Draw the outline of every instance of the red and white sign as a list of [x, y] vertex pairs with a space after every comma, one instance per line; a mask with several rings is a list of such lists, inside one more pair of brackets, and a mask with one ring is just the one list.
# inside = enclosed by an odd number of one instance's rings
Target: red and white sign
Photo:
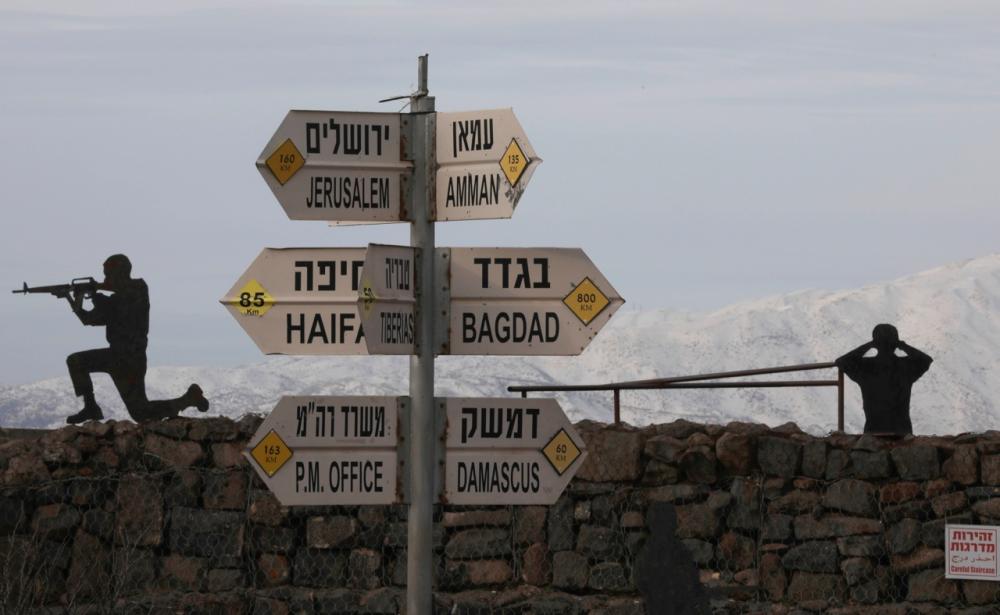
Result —
[[1000, 527], [979, 525], [946, 525], [946, 578], [1000, 581], [1000, 570], [998, 570], [998, 536], [1000, 536]]

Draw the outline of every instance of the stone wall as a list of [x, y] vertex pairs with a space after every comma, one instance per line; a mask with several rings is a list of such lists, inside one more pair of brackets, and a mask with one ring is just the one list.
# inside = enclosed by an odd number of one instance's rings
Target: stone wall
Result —
[[[677, 566], [698, 569], [699, 593], [719, 613], [774, 612], [870, 613], [875, 604], [885, 613], [995, 613], [1000, 596], [997, 583], [946, 580], [943, 576], [945, 522], [1000, 524], [1000, 437], [998, 433], [888, 440], [839, 434], [815, 439], [790, 424], [772, 429], [755, 424], [701, 425], [678, 421], [642, 429], [579, 423], [591, 454], [566, 492], [553, 507], [441, 507], [435, 515], [436, 600], [442, 613], [619, 614], [699, 612], [694, 594], [647, 606], [638, 588], [677, 587]], [[247, 416], [236, 423], [226, 419], [178, 419], [140, 426], [125, 421], [69, 427], [36, 437], [0, 438], [0, 604], [3, 612], [41, 612], [398, 613], [405, 602], [406, 510], [403, 506], [281, 508], [239, 454], [261, 419]], [[683, 556], [656, 571], [643, 562], [656, 561], [664, 541], [681, 541]], [[671, 509], [669, 537], [651, 525], [652, 510]]]

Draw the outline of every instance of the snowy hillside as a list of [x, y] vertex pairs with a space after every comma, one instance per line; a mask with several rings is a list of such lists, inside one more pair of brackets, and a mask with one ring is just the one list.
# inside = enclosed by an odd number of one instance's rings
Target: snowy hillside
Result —
[[[872, 327], [881, 321], [896, 324], [903, 339], [936, 359], [929, 372], [913, 388], [912, 414], [916, 433], [959, 433], [1000, 427], [1000, 376], [1000, 253], [931, 270], [887, 283], [842, 292], [808, 291], [737, 304], [712, 313], [680, 313], [669, 311], [619, 311], [582, 356], [561, 358], [440, 357], [437, 362], [438, 395], [505, 395], [508, 384], [557, 384], [598, 383], [831, 360], [869, 339]], [[301, 358], [264, 356], [259, 363], [235, 368], [160, 367], [149, 370], [148, 387], [151, 398], [177, 396], [192, 382], [199, 382], [212, 402], [212, 412], [237, 417], [248, 412], [266, 413], [282, 394], [407, 394], [407, 360], [399, 357]], [[627, 392], [622, 394], [623, 418], [634, 425], [668, 421], [679, 417], [711, 422], [743, 420], [777, 424], [792, 420], [808, 431], [822, 433], [835, 427], [835, 388], [657, 391]], [[57, 426], [79, 408], [67, 376], [24, 385], [0, 387], [0, 425], [11, 427]], [[562, 405], [573, 419], [611, 420], [611, 393], [558, 395]], [[107, 376], [97, 375], [97, 395], [109, 417], [128, 418]], [[863, 424], [858, 387], [849, 382], [846, 406], [848, 430], [859, 431]], [[834, 378], [833, 370], [778, 377]]]

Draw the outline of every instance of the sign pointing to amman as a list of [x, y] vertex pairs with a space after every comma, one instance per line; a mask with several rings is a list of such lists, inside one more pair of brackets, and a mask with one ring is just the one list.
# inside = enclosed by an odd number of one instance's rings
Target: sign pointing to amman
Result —
[[286, 115], [255, 164], [290, 219], [299, 220], [318, 220], [348, 222], [395, 222], [403, 219], [402, 178], [411, 173], [412, 163], [402, 160], [400, 115], [396, 113], [369, 113], [330, 111], [291, 111]]
[[500, 218], [510, 218], [534, 171], [541, 162], [511, 109], [491, 110], [436, 114], [436, 155], [437, 161], [435, 215], [436, 220], [454, 220]]
[[261, 479], [283, 505], [332, 505], [391, 504], [401, 501], [397, 448], [401, 413], [406, 412], [404, 397], [315, 397], [297, 396], [282, 398], [251, 439], [244, 454]]
[[555, 399], [481, 398], [447, 398], [445, 402], [447, 417], [444, 500], [450, 504], [473, 505], [503, 504], [526, 505], [553, 505], [587, 456], [584, 443]]

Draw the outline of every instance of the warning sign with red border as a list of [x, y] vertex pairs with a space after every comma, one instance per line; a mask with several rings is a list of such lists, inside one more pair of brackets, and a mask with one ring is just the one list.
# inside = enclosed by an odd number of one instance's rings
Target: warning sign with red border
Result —
[[980, 525], [946, 525], [946, 578], [957, 579], [968, 579], [1000, 581], [998, 570], [998, 536], [1000, 536], [1000, 527]]

